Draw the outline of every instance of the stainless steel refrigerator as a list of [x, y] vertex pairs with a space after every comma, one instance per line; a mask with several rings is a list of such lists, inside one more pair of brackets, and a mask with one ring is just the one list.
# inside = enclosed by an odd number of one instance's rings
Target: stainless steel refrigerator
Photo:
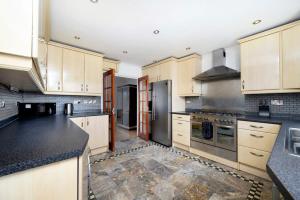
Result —
[[167, 80], [165, 81], [161, 81], [153, 83], [152, 84], [150, 88], [152, 88], [151, 101], [152, 99], [152, 107], [151, 126], [152, 140], [158, 143], [162, 144], [166, 146], [172, 146], [172, 114], [171, 116], [172, 108], [172, 82], [171, 80]]

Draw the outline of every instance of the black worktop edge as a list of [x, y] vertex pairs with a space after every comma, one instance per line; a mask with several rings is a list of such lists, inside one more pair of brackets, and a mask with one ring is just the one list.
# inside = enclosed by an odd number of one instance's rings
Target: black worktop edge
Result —
[[293, 200], [294, 198], [292, 196], [277, 177], [270, 168], [268, 164], [267, 163], [266, 168], [267, 172], [269, 176], [270, 176], [272, 180], [275, 184], [280, 192], [284, 197], [287, 200]]

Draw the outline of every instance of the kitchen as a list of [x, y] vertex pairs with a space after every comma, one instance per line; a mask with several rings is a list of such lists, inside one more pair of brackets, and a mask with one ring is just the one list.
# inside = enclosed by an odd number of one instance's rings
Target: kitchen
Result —
[[[3, 0], [0, 4], [1, 13], [0, 56], [0, 199], [203, 199], [300, 199], [299, 181], [300, 125], [300, 83], [299, 79], [300, 47], [300, 3], [294, 0], [282, 1], [234, 1], [225, 3], [206, 1], [135, 1], [77, 0], [51, 1], [47, 0], [13, 1]], [[116, 85], [119, 78], [129, 78], [136, 82], [136, 95], [130, 100], [137, 113], [129, 118], [136, 124], [137, 129], [130, 132], [118, 128], [117, 103], [119, 99]], [[123, 137], [124, 132], [131, 137]]]

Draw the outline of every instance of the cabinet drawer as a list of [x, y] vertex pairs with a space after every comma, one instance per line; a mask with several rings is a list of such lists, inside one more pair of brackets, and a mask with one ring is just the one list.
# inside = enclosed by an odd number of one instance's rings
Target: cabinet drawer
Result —
[[280, 129], [280, 125], [276, 124], [261, 123], [257, 122], [242, 121], [238, 121], [238, 129], [244, 129], [258, 131], [273, 133], [278, 134], [278, 133]]
[[238, 161], [247, 165], [251, 166], [264, 170], [266, 170], [266, 166], [270, 153], [263, 151], [258, 150], [246, 147], [240, 146], [238, 148]]
[[184, 115], [174, 114], [172, 116], [174, 121], [175, 120], [179, 120], [186, 121], [190, 121], [190, 115]]
[[189, 134], [190, 132], [190, 122], [177, 120], [173, 120], [173, 129], [171, 130], [175, 131], [187, 133]]
[[242, 129], [238, 129], [238, 145], [240, 145], [265, 151], [270, 152], [271, 152], [277, 136], [277, 134], [261, 132], [248, 130]]
[[186, 146], [190, 146], [190, 138], [189, 133], [181, 132], [177, 131], [173, 131], [173, 141], [177, 143], [182, 144]]

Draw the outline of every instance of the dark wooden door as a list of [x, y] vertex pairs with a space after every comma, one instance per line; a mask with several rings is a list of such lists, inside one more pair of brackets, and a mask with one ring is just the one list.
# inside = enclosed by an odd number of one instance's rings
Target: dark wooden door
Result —
[[148, 104], [149, 98], [149, 80], [148, 76], [145, 76], [138, 79], [138, 102], [139, 104], [138, 109], [139, 107], [138, 114], [138, 136], [147, 141], [149, 140], [149, 108]]
[[109, 139], [109, 148], [111, 151], [115, 151], [115, 137], [116, 131], [115, 118], [115, 70], [113, 69], [108, 71], [103, 74], [103, 110], [104, 112], [109, 114], [109, 134], [110, 132]]

